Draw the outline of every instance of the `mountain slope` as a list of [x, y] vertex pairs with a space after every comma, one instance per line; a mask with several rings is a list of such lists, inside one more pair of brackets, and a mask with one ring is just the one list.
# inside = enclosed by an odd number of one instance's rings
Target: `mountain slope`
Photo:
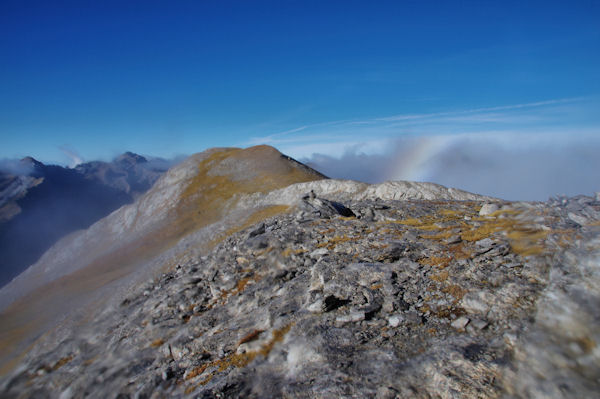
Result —
[[[511, 203], [429, 183], [389, 182], [375, 185], [329, 179], [264, 145], [245, 149], [213, 149], [194, 155], [165, 174], [149, 192], [88, 228], [61, 240], [19, 278], [0, 291], [5, 308], [0, 314], [0, 351], [4, 374], [2, 394], [77, 397], [135, 396], [212, 397], [220, 394], [230, 397], [433, 397], [447, 394], [484, 397], [574, 394], [585, 397], [598, 388], [593, 376], [600, 370], [600, 359], [595, 350], [600, 339], [600, 325], [593, 319], [597, 302], [600, 204], [595, 198], [581, 197], [546, 203]], [[555, 375], [551, 382], [539, 379], [541, 372]]]
[[[2, 386], [4, 395], [36, 395], [44, 397], [334, 397], [415, 398], [444, 397], [594, 397], [598, 391], [600, 324], [596, 316], [600, 297], [600, 201], [585, 196], [546, 203], [520, 203], [454, 200], [451, 195], [464, 195], [434, 185], [405, 183], [370, 186], [355, 182], [323, 180], [295, 185], [264, 195], [244, 199], [250, 203], [294, 202], [293, 210], [275, 215], [225, 238], [212, 249], [190, 256], [167, 271], [128, 290], [117, 302], [77, 324], [67, 323], [50, 332], [33, 347], [22, 364]], [[389, 187], [420, 187], [426, 190], [420, 196], [437, 191], [440, 198], [394, 200], [371, 196], [376, 192], [392, 197], [404, 196]], [[313, 190], [294, 197], [303, 187]]]
[[108, 291], [120, 290], [148, 277], [158, 270], [167, 267], [164, 259], [169, 258], [169, 264], [190, 253], [189, 242], [196, 242], [199, 235], [201, 244], [194, 251], [202, 251], [222, 236], [273, 213], [282, 211], [286, 207], [266, 207], [261, 205], [248, 209], [236, 208], [237, 201], [245, 194], [267, 192], [293, 183], [324, 178], [320, 174], [266, 146], [260, 146], [247, 149], [214, 149], [192, 156], [171, 170], [133, 204], [121, 208], [84, 231], [65, 237], [45, 253], [39, 261], [0, 290], [0, 304], [2, 308], [17, 300], [0, 315], [1, 322], [0, 339], [9, 353], [3, 352], [2, 361], [11, 358], [72, 309], [95, 300], [101, 301]]

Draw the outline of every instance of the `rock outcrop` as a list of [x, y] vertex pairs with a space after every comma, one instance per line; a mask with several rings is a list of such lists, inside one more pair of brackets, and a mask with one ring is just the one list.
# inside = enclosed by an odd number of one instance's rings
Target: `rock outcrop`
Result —
[[[133, 234], [147, 234], [158, 220], [167, 241], [173, 213], [179, 229], [170, 246], [135, 270], [145, 274], [126, 285], [109, 285], [112, 297], [75, 310], [14, 362], [15, 369], [4, 377], [0, 392], [7, 397], [282, 397], [305, 398], [354, 397], [394, 398], [415, 397], [595, 397], [600, 387], [600, 322], [597, 315], [600, 295], [600, 201], [591, 197], [562, 198], [543, 203], [506, 202], [426, 183], [391, 182], [372, 186], [350, 181], [321, 180], [291, 184], [289, 180], [322, 178], [265, 146], [247, 150], [215, 150], [195, 156], [171, 171], [134, 206], [125, 207], [63, 246], [75, 248], [108, 228], [118, 242]], [[211, 205], [213, 213], [194, 220], [196, 231], [185, 223], [201, 205]], [[286, 164], [297, 177], [285, 179], [272, 173]], [[162, 265], [162, 272], [150, 277], [151, 265]]]

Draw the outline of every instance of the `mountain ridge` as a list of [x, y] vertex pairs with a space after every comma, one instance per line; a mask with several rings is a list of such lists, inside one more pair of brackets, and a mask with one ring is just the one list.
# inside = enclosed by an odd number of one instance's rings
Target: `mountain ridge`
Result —
[[[38, 392], [43, 396], [122, 395], [187, 397], [224, 395], [232, 397], [303, 396], [306, 388], [312, 396], [425, 397], [451, 391], [490, 397], [548, 392], [560, 398], [560, 388], [535, 378], [541, 358], [557, 365], [565, 361], [587, 361], [587, 372], [557, 371], [582, 384], [564, 383], [575, 393], [593, 392], [594, 383], [585, 376], [596, 371], [597, 357], [593, 349], [600, 338], [598, 322], [572, 323], [560, 336], [549, 327], [565, 302], [573, 312], [560, 315], [567, 320], [587, 320], [594, 311], [581, 305], [592, 300], [600, 214], [600, 201], [584, 196], [545, 203], [509, 202], [428, 183], [388, 182], [376, 185], [328, 179], [266, 145], [246, 149], [218, 148], [193, 155], [161, 177], [150, 191], [91, 226], [58, 242], [21, 280], [43, 282], [0, 313], [0, 335], [5, 393]], [[576, 259], [585, 259], [587, 280], [580, 280]], [[554, 302], [557, 287], [569, 287], [561, 303]], [[580, 345], [582, 352], [563, 355], [569, 345]], [[519, 358], [534, 346], [538, 352]], [[538, 302], [545, 311], [535, 316]], [[542, 349], [534, 342], [548, 342]]]
[[[0, 340], [10, 340], [11, 331], [19, 330], [21, 313], [35, 312], [40, 314], [38, 322], [43, 330], [53, 324], [53, 319], [72, 308], [73, 303], [90, 301], [99, 296], [105, 285], [129, 284], [127, 278], [135, 278], [135, 268], [150, 262], [145, 272], [151, 274], [163, 266], [160, 260], [150, 261], [175, 244], [184, 236], [225, 216], [223, 223], [207, 234], [226, 234], [228, 229], [237, 226], [239, 218], [253, 220], [245, 211], [230, 209], [243, 191], [252, 193], [282, 187], [292, 182], [325, 177], [282, 155], [272, 147], [258, 146], [246, 150], [236, 149], [213, 149], [191, 156], [161, 177], [150, 191], [144, 194], [133, 204], [122, 207], [84, 231], [74, 233], [64, 238], [46, 252], [39, 261], [0, 290], [0, 302], [3, 308], [12, 303], [2, 314], [6, 330], [0, 333]], [[243, 179], [247, 169], [235, 170], [229, 175], [227, 169], [210, 171], [213, 164], [227, 163], [231, 156], [247, 164], [254, 172], [250, 179]], [[211, 206], [210, 213], [197, 211], [207, 206]], [[260, 215], [264, 207], [251, 211]], [[174, 249], [180, 256], [186, 249]], [[46, 309], [44, 303], [53, 304]], [[282, 208], [266, 208], [278, 211]], [[39, 305], [46, 310], [40, 312]]]
[[86, 228], [119, 207], [134, 200], [138, 196], [149, 188], [164, 171], [161, 167], [151, 170], [142, 165], [148, 162], [144, 157], [131, 153], [126, 153], [111, 162], [93, 162], [81, 164], [74, 168], [66, 168], [55, 165], [45, 165], [31, 157], [24, 158], [8, 170], [0, 172], [0, 282], [3, 285], [37, 260], [53, 244], [62, 237], [76, 230]]

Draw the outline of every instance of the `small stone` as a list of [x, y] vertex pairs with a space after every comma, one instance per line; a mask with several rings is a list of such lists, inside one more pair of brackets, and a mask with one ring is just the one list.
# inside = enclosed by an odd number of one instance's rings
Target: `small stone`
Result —
[[316, 258], [329, 255], [329, 251], [325, 248], [320, 248], [311, 252], [310, 255], [311, 258]]
[[161, 376], [163, 381], [166, 381], [174, 376], [173, 370], [169, 367], [168, 368], [162, 371], [162, 375]]
[[503, 336], [504, 342], [511, 347], [513, 347], [516, 345], [518, 338], [516, 333], [514, 332], [506, 332]]
[[348, 314], [339, 316], [336, 318], [336, 322], [340, 323], [344, 323], [361, 321], [365, 319], [365, 312], [363, 311], [353, 311]]
[[249, 263], [249, 260], [246, 258], [241, 256], [237, 256], [236, 259], [237, 264], [241, 265]]
[[456, 244], [462, 242], [462, 238], [461, 238], [460, 234], [456, 234], [444, 240], [445, 244]]
[[423, 321], [421, 316], [415, 311], [409, 311], [405, 313], [405, 319], [408, 323], [417, 325], [422, 324]]
[[569, 212], [568, 215], [569, 219], [578, 224], [582, 226], [586, 225], [588, 223], [588, 219], [585, 217], [584, 216], [575, 214], [576, 213]]
[[259, 226], [248, 233], [248, 238], [254, 237], [255, 236], [260, 235], [265, 233], [265, 224], [263, 223], [262, 222]]
[[72, 387], [68, 387], [68, 388], [61, 392], [60, 396], [59, 394], [59, 399], [71, 399], [73, 396], [73, 392]]
[[185, 284], [192, 285], [194, 285], [202, 281], [202, 277], [198, 276], [190, 276], [185, 279]]
[[481, 240], [475, 242], [475, 245], [483, 249], [488, 249], [488, 250], [496, 244], [492, 239], [488, 238], [485, 238]]
[[490, 294], [485, 291], [480, 291], [476, 292], [472, 292], [465, 295], [461, 301], [461, 305], [468, 313], [473, 314], [485, 314], [489, 311], [489, 306], [487, 303], [490, 298]]
[[398, 392], [399, 391], [397, 391], [391, 387], [378, 387], [376, 395], [376, 399], [393, 399], [399, 397]]
[[394, 327], [394, 328], [399, 326], [404, 319], [405, 318], [400, 315], [393, 315], [388, 318], [388, 322], [389, 326]]
[[461, 316], [452, 322], [451, 325], [454, 328], [458, 330], [463, 330], [469, 322], [470, 321], [467, 317]]
[[486, 321], [479, 319], [474, 319], [470, 321], [470, 325], [479, 330], [483, 330], [488, 324]]
[[491, 203], [485, 203], [481, 208], [479, 212], [479, 216], [487, 216], [499, 210], [500, 209], [498, 205], [499, 204]]
[[321, 313], [323, 309], [323, 303], [320, 299], [307, 306], [307, 310], [312, 313]]

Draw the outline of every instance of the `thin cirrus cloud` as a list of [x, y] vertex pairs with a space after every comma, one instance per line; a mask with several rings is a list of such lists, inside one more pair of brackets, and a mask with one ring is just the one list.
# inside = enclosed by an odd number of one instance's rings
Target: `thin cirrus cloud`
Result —
[[591, 194], [600, 190], [600, 181], [596, 171], [600, 169], [600, 121], [595, 112], [597, 101], [583, 97], [552, 100], [455, 111], [404, 115], [306, 125], [267, 136], [252, 138], [251, 144], [263, 143], [275, 145], [284, 152], [301, 160], [331, 177], [374, 182], [389, 180], [407, 180], [428, 181], [512, 200], [544, 200], [553, 195]]

